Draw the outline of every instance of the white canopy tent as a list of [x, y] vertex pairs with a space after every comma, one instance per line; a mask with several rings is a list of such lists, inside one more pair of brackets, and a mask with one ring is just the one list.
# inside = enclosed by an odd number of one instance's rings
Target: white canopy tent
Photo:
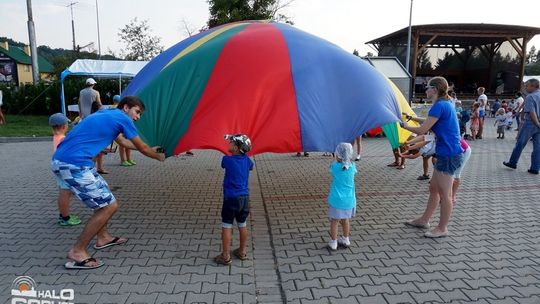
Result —
[[64, 79], [70, 75], [106, 78], [116, 78], [120, 79], [119, 90], [121, 94], [121, 83], [122, 77], [134, 77], [149, 61], [131, 61], [109, 60], [78, 59], [69, 67], [64, 70], [61, 74], [61, 100], [62, 112], [66, 114], [65, 98], [64, 93]]

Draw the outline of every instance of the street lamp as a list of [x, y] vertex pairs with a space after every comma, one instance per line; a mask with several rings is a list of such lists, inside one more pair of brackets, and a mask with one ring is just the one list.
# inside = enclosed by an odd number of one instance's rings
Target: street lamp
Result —
[[96, 4], [96, 15], [97, 25], [98, 43], [98, 53], [99, 57], [97, 58], [101, 59], [101, 53], [100, 36], [99, 18], [98, 1], [99, 0], [95, 0]]

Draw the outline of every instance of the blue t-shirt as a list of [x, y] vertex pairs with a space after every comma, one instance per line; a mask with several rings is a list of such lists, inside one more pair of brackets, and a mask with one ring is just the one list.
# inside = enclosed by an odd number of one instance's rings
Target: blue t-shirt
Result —
[[78, 166], [86, 166], [90, 167], [94, 166], [92, 159], [94, 157], [116, 139], [120, 133], [123, 133], [124, 137], [128, 139], [132, 139], [138, 136], [136, 128], [131, 118], [125, 113], [118, 109], [104, 109], [90, 115], [80, 122], [72, 131], [68, 133], [64, 140], [59, 144], [57, 149], [52, 158], [60, 161]]
[[357, 172], [355, 164], [353, 162], [347, 170], [343, 170], [343, 164], [335, 161], [331, 166], [329, 170], [332, 175], [332, 181], [328, 198], [328, 203], [333, 207], [339, 209], [351, 209], [356, 207], [356, 201], [354, 177]]
[[246, 155], [233, 155], [231, 156], [223, 156], [221, 164], [221, 167], [225, 169], [225, 173], [223, 185], [224, 198], [233, 198], [246, 195], [249, 195], [248, 183], [249, 175], [249, 171], [253, 169], [253, 161]]
[[436, 135], [436, 155], [445, 156], [456, 156], [463, 153], [463, 150], [460, 145], [460, 140], [461, 140], [458, 121], [454, 106], [453, 106], [449, 100], [444, 99], [440, 99], [430, 108], [428, 115], [429, 116], [438, 118], [437, 122], [431, 128]]

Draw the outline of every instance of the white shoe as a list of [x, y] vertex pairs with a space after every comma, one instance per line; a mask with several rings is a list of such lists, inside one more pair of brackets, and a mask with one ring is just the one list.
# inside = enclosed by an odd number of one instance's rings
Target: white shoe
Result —
[[330, 240], [328, 243], [328, 248], [333, 251], [337, 250], [338, 244], [337, 240]]
[[349, 238], [346, 238], [342, 236], [340, 236], [338, 240], [338, 245], [343, 247], [348, 248], [350, 245], [351, 244]]
[[361, 157], [359, 154], [355, 159], [355, 161], [360, 161]]

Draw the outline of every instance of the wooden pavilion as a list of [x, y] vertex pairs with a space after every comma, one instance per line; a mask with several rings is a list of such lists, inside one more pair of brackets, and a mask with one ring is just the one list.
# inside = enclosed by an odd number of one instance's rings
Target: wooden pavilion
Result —
[[[488, 64], [487, 79], [480, 79], [479, 83], [485, 83], [488, 90], [493, 89], [493, 60], [503, 43], [508, 42], [516, 52], [520, 63], [516, 75], [520, 84], [523, 79], [527, 53], [527, 44], [535, 35], [540, 34], [540, 28], [523, 26], [479, 23], [481, 24], [433, 24], [412, 26], [411, 34], [411, 54], [409, 71], [414, 80], [417, 76], [417, 63], [422, 52], [427, 49], [437, 49], [442, 48], [452, 50], [463, 64], [463, 68], [460, 73], [462, 78], [466, 73], [467, 63], [473, 51], [478, 50], [487, 60]], [[396, 56], [404, 66], [407, 49], [408, 27], [365, 43], [371, 45], [379, 52], [378, 56]]]

